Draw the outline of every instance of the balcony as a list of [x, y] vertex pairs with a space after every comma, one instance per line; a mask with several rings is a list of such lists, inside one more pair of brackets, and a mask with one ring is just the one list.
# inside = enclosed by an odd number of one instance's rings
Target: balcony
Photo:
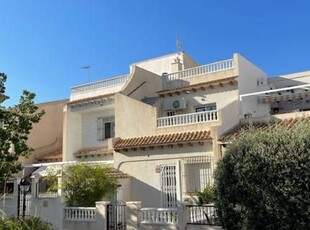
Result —
[[[217, 75], [215, 79], [211, 76], [212, 73], [216, 73], [234, 69], [234, 59], [230, 59], [226, 60], [209, 64], [192, 68], [177, 72], [163, 75], [163, 83], [164, 89], [169, 89], [187, 86], [190, 84], [200, 83], [214, 80], [219, 80], [218, 76]], [[227, 76], [227, 74], [222, 74], [220, 79], [224, 77], [224, 78], [230, 76], [235, 75], [234, 72], [229, 72]], [[193, 78], [196, 77], [201, 78], [198, 76], [202, 76], [203, 79], [198, 79], [194, 80]]]
[[70, 101], [73, 101], [96, 96], [108, 94], [118, 92], [125, 84], [128, 80], [129, 79], [129, 75], [123, 75], [125, 76], [121, 76], [104, 80], [90, 83], [74, 87], [71, 88], [71, 92]]
[[218, 113], [217, 109], [212, 111], [208, 111], [193, 113], [186, 114], [173, 116], [166, 117], [162, 117], [157, 119], [157, 127], [160, 128], [171, 127], [183, 125], [187, 125], [194, 124], [218, 121]]

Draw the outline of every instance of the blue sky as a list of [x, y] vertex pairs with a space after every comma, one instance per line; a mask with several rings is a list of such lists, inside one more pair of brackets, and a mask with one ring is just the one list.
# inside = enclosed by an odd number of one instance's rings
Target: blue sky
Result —
[[0, 72], [4, 72], [8, 75], [7, 88], [7, 95], [11, 97], [4, 105], [11, 105], [17, 103], [22, 90], [27, 89], [37, 94], [36, 103], [57, 100], [68, 98], [70, 94], [70, 87], [89, 82], [87, 70], [80, 68], [85, 65], [91, 65], [91, 82], [128, 73], [130, 64], [141, 60], [176, 52], [176, 34], [177, 30], [183, 43], [183, 50], [189, 54], [200, 64], [206, 64], [215, 61], [231, 58], [233, 53], [238, 52], [250, 60], [271, 76], [306, 70], [310, 70], [310, 0], [293, 1], [267, 0], [254, 1], [238, 0], [194, 0], [190, 1], [162, 0], [44, 0], [0, 0]]

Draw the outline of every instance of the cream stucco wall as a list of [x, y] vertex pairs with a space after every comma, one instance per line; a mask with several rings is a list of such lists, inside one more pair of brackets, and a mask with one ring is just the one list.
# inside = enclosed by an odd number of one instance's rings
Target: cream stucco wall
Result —
[[142, 150], [138, 149], [135, 151], [130, 150], [127, 152], [115, 153], [114, 163], [114, 167], [132, 176], [131, 181], [132, 181], [131, 188], [131, 200], [137, 200], [142, 201], [143, 207], [161, 207], [161, 183], [160, 185], [161, 174], [156, 171], [156, 166], [165, 165], [177, 165], [177, 197], [179, 201], [184, 200], [184, 195], [182, 192], [182, 188], [184, 181], [183, 174], [184, 176], [184, 166], [182, 165], [181, 158], [185, 157], [206, 156], [213, 156], [212, 144], [206, 141], [204, 145], [200, 145], [196, 144], [193, 146], [184, 145], [183, 147], [174, 146], [173, 148], [168, 147], [149, 149]]
[[96, 111], [87, 113], [83, 113], [82, 116], [81, 123], [82, 121], [82, 138], [82, 147], [92, 147], [105, 146], [109, 145], [107, 140], [99, 141], [97, 139], [97, 119], [100, 117], [114, 117], [114, 107], [110, 108], [106, 108], [106, 109], [102, 108], [100, 111]]
[[66, 104], [69, 100], [61, 100], [59, 101], [55, 101], [38, 104], [38, 111], [44, 110], [45, 112], [39, 123], [33, 124], [33, 128], [30, 133], [28, 137], [28, 141], [27, 142], [30, 147], [34, 149], [34, 153], [26, 159], [23, 159], [23, 163], [35, 163], [35, 157], [48, 153], [58, 148], [61, 148], [63, 135], [63, 109]]
[[188, 94], [184, 93], [177, 95], [174, 94], [170, 97], [168, 96], [161, 99], [161, 106], [159, 112], [161, 118], [167, 116], [167, 111], [170, 111], [168, 105], [171, 105], [173, 101], [184, 98], [186, 102], [187, 106], [185, 110], [179, 110], [175, 111], [176, 115], [191, 113], [195, 113], [195, 108], [211, 104], [216, 103], [217, 108], [218, 112], [219, 121], [213, 121], [206, 123], [202, 123], [189, 125], [185, 125], [174, 127], [160, 128], [156, 131], [159, 133], [166, 133], [181, 132], [211, 129], [211, 127], [215, 126], [219, 127], [219, 134], [230, 128], [231, 126], [236, 124], [239, 111], [238, 102], [239, 98], [237, 97], [239, 96], [237, 88], [238, 88], [237, 84], [232, 85], [228, 84], [224, 84], [223, 87], [217, 86], [213, 89], [208, 89], [204, 91], [200, 90]]
[[149, 71], [161, 76], [164, 73], [169, 73], [174, 72], [172, 65], [172, 63], [174, 63], [177, 57], [180, 61], [182, 65], [182, 69], [192, 68], [193, 67], [197, 66], [197, 65], [193, 59], [188, 55], [184, 52], [177, 52], [179, 53], [168, 54], [170, 55], [161, 56], [156, 58], [150, 59], [135, 63], [132, 64], [131, 69], [132, 71], [133, 66], [138, 66]]
[[[239, 95], [244, 94], [267, 90], [268, 89], [267, 80], [267, 74], [245, 58], [239, 54], [234, 54], [234, 58], [238, 64], [239, 72], [238, 82], [239, 88]], [[244, 97], [241, 102], [240, 109], [240, 114], [237, 119], [242, 119], [245, 114], [250, 114], [254, 117], [264, 116], [268, 116], [270, 109], [269, 105], [260, 103], [259, 104], [257, 96], [252, 96], [248, 97]], [[266, 82], [262, 84], [261, 82]]]
[[146, 97], [153, 97], [157, 96], [156, 92], [160, 90], [161, 90], [162, 87], [161, 76], [158, 75], [141, 68], [138, 66], [133, 66], [133, 68], [131, 76], [132, 76], [124, 87], [121, 93], [137, 100], [140, 100]]
[[137, 100], [131, 98], [120, 93], [115, 94], [115, 119], [116, 125], [115, 136], [123, 138], [140, 136], [149, 135], [156, 133], [156, 108]]
[[74, 153], [79, 150], [82, 146], [82, 116], [80, 113], [72, 112], [68, 106], [66, 106], [64, 110], [65, 122], [64, 128], [63, 155], [63, 160], [66, 161], [70, 161], [75, 160], [75, 158], [73, 154]]

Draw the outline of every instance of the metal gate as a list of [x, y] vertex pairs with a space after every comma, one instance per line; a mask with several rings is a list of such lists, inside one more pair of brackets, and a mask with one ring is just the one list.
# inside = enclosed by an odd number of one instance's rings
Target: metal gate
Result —
[[165, 165], [161, 166], [161, 182], [162, 202], [162, 206], [165, 208], [175, 208], [177, 205], [177, 193], [176, 170], [176, 166], [174, 165]]
[[18, 192], [17, 209], [17, 216], [18, 218], [23, 217], [21, 218], [27, 217], [31, 215], [31, 193], [26, 193], [21, 190], [20, 185], [18, 185]]
[[118, 201], [108, 204], [107, 209], [107, 226], [108, 230], [125, 230], [126, 228], [126, 214], [125, 216], [126, 203], [122, 201]]

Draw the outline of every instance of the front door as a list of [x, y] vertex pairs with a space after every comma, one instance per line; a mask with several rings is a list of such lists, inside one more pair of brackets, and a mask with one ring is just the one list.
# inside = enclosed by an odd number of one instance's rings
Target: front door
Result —
[[175, 208], [177, 205], [177, 189], [176, 170], [176, 165], [164, 165], [162, 166], [161, 167], [161, 182], [162, 202], [162, 207], [167, 208]]

